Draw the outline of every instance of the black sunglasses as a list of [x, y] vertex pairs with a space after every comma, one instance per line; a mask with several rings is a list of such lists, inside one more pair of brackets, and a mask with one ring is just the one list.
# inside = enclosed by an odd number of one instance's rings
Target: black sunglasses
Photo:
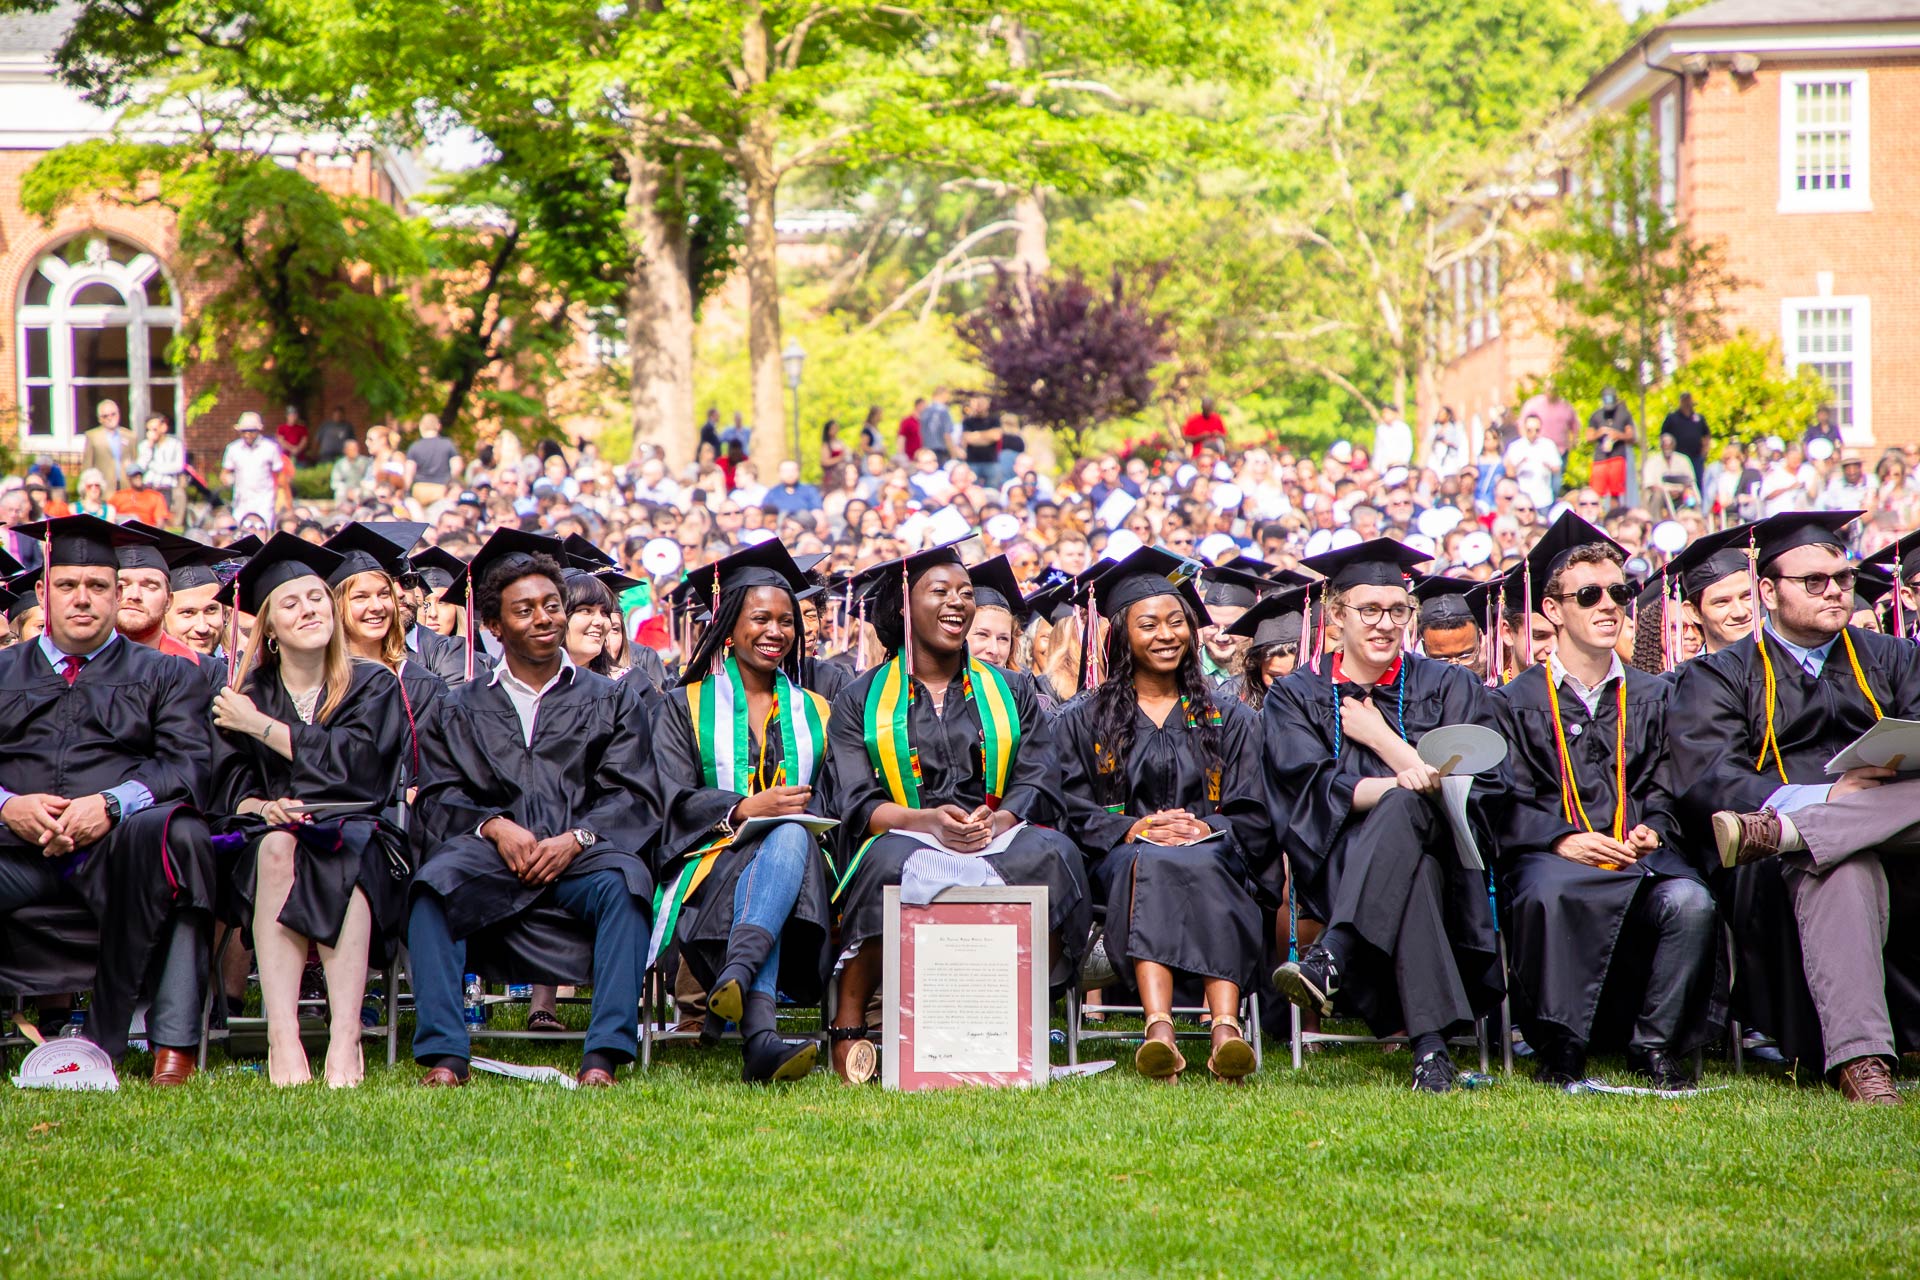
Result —
[[1574, 592], [1561, 594], [1554, 598], [1564, 601], [1571, 599], [1582, 608], [1591, 609], [1599, 605], [1603, 594], [1618, 606], [1625, 607], [1633, 600], [1636, 594], [1634, 588], [1625, 583], [1614, 583], [1603, 587], [1597, 584], [1587, 584]]

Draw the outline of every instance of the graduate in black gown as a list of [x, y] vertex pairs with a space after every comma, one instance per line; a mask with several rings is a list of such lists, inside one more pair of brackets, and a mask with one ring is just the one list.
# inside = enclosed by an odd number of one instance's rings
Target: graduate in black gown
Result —
[[[550, 903], [593, 928], [593, 1003], [579, 1079], [588, 1086], [611, 1086], [615, 1067], [634, 1058], [652, 879], [648, 862], [658, 827], [648, 784], [651, 724], [636, 689], [577, 668], [564, 652], [564, 583], [557, 540], [505, 528], [494, 533], [472, 562], [475, 614], [502, 648], [502, 663], [451, 692], [430, 736], [417, 808], [429, 848], [411, 885], [407, 928], [418, 1014], [413, 1054], [428, 1070], [422, 1084], [437, 1087], [465, 1084], [471, 1053], [461, 1006], [468, 940], [482, 931], [505, 930], [535, 906]], [[523, 952], [515, 959], [544, 978], [564, 981], [557, 960]], [[466, 603], [464, 583], [454, 583], [459, 603]]]
[[1106, 945], [1122, 983], [1138, 992], [1146, 1020], [1146, 1039], [1134, 1057], [1140, 1074], [1167, 1080], [1187, 1066], [1177, 1047], [1172, 1017], [1175, 977], [1199, 979], [1211, 1017], [1213, 1044], [1207, 1067], [1216, 1078], [1239, 1079], [1254, 1071], [1254, 1056], [1239, 1024], [1241, 993], [1257, 981], [1265, 953], [1250, 867], [1263, 856], [1270, 826], [1260, 774], [1259, 725], [1252, 711], [1210, 689], [1197, 655], [1204, 608], [1189, 578], [1192, 565], [1155, 548], [1142, 548], [1107, 570], [1093, 585], [1099, 609], [1109, 622], [1105, 679], [1059, 714], [1054, 729], [1068, 811], [1065, 827], [1087, 856], [1093, 893], [1105, 904]]
[[[408, 741], [397, 677], [380, 663], [354, 659], [326, 577], [343, 563], [339, 555], [281, 532], [253, 557], [230, 588], [238, 607], [257, 618], [238, 670], [238, 687], [223, 688], [214, 700], [212, 808], [220, 828], [242, 841], [228, 872], [238, 920], [257, 959], [269, 1042], [268, 1075], [274, 1085], [304, 1084], [312, 1078], [301, 1038], [298, 998], [310, 942], [317, 945], [327, 981], [330, 1016], [325, 1078], [330, 1087], [355, 1087], [363, 1077], [360, 1018], [370, 958], [384, 966], [396, 945], [408, 868], [403, 837], [379, 817], [394, 795]], [[315, 815], [304, 812], [305, 805], [329, 806]]]
[[[1712, 840], [1716, 814], [1767, 816], [1775, 827], [1801, 809], [1835, 808], [1840, 800], [1891, 811], [1913, 783], [1873, 769], [1828, 776], [1825, 763], [1883, 717], [1920, 718], [1920, 646], [1850, 626], [1852, 573], [1840, 532], [1858, 512], [1784, 513], [1761, 522], [1749, 532], [1766, 620], [1757, 633], [1682, 667], [1669, 707], [1668, 722], [1681, 816], [1694, 839]], [[1739, 945], [1741, 984], [1755, 971], [1773, 983], [1772, 1005], [1757, 1015], [1787, 1057], [1838, 1075], [1851, 1097], [1860, 1083], [1884, 1097], [1884, 1056], [1920, 1045], [1920, 888], [1912, 857], [1850, 856], [1829, 870], [1791, 848], [1785, 855], [1755, 859], [1722, 853], [1723, 867], [1762, 878], [1739, 897], [1722, 894]]]
[[[1271, 688], [1263, 712], [1269, 802], [1278, 839], [1289, 853], [1300, 913], [1327, 925], [1318, 942], [1275, 974], [1276, 984], [1293, 1003], [1328, 1014], [1338, 1002], [1364, 1016], [1377, 1035], [1406, 1031], [1413, 1047], [1414, 1087], [1438, 1093], [1452, 1089], [1456, 1071], [1444, 1042], [1497, 1003], [1502, 993], [1486, 873], [1465, 865], [1436, 803], [1440, 777], [1413, 749], [1423, 734], [1440, 725], [1472, 723], [1493, 727], [1497, 718], [1487, 689], [1464, 669], [1401, 650], [1415, 611], [1404, 574], [1428, 557], [1383, 537], [1304, 562], [1329, 577], [1327, 613], [1340, 615], [1341, 646]], [[1469, 809], [1487, 850], [1485, 817], [1508, 793], [1503, 770], [1476, 778]]]
[[[0, 922], [20, 908], [43, 903], [82, 903], [99, 923], [101, 949], [86, 1033], [116, 1060], [124, 1054], [133, 1008], [143, 987], [154, 997], [146, 1022], [156, 1084], [179, 1084], [194, 1068], [216, 875], [209, 833], [200, 813], [207, 794], [209, 754], [206, 683], [189, 663], [125, 641], [114, 632], [118, 590], [116, 546], [141, 541], [140, 535], [88, 516], [72, 516], [20, 527], [16, 532], [50, 547], [37, 589], [45, 631], [0, 652]], [[31, 968], [31, 956], [10, 957]]]
[[442, 634], [426, 625], [420, 618], [430, 597], [437, 608], [442, 594], [464, 577], [465, 563], [437, 547], [426, 547], [408, 557], [407, 571], [402, 577], [405, 593], [403, 603], [406, 641], [409, 652], [450, 687], [466, 682], [466, 664], [464, 644], [458, 637]]
[[[1052, 988], [1058, 991], [1074, 978], [1091, 922], [1082, 855], [1070, 838], [1044, 824], [1059, 823], [1065, 810], [1051, 734], [1029, 678], [970, 659], [965, 642], [974, 609], [972, 582], [956, 551], [943, 546], [875, 567], [870, 619], [889, 658], [856, 678], [835, 700], [829, 727], [829, 772], [823, 812], [838, 818], [836, 896], [843, 947], [858, 950], [841, 974], [833, 1037], [836, 1069], [852, 1083], [871, 1078], [876, 1063], [863, 1026], [867, 1001], [879, 982], [885, 886], [899, 884], [914, 855], [920, 883], [1043, 885], [1049, 890]], [[1007, 849], [977, 858], [970, 856], [1024, 821]], [[948, 852], [935, 851], [902, 830], [933, 836]]]
[[830, 922], [828, 864], [819, 842], [803, 825], [781, 825], [740, 843], [738, 829], [749, 820], [817, 813], [816, 786], [826, 761], [828, 702], [799, 685], [797, 654], [804, 645], [795, 595], [806, 583], [782, 544], [771, 540], [726, 557], [695, 574], [714, 615], [679, 687], [667, 694], [655, 719], [653, 761], [663, 817], [659, 880], [666, 888], [650, 950], [656, 955], [675, 944], [705, 992], [708, 1011], [740, 1025], [744, 1043], [743, 1078], [752, 1082], [795, 1079], [812, 1070], [817, 1044], [780, 1038], [774, 1017], [777, 991], [805, 1004], [818, 999], [824, 983]]
[[1725, 1018], [1716, 983], [1718, 920], [1701, 868], [1700, 846], [1686, 843], [1672, 814], [1666, 739], [1666, 681], [1623, 664], [1614, 649], [1634, 590], [1623, 575], [1624, 551], [1569, 510], [1530, 552], [1536, 610], [1556, 625], [1555, 653], [1502, 688], [1499, 704], [1514, 794], [1497, 812], [1496, 840], [1509, 932], [1509, 974], [1521, 1023], [1536, 1054], [1536, 1080], [1565, 1087], [1584, 1078], [1589, 1051], [1625, 1045], [1629, 1068], [1667, 1090], [1692, 1084], [1687, 1055], [1708, 1040]]

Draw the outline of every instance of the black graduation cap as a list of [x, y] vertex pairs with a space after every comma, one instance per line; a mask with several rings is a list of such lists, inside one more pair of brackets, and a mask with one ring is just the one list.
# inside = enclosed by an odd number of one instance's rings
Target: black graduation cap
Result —
[[1270, 581], [1276, 580], [1276, 575], [1284, 571], [1266, 561], [1256, 559], [1244, 554], [1240, 554], [1216, 567], [1245, 574]]
[[1430, 562], [1434, 557], [1388, 537], [1378, 537], [1354, 545], [1313, 556], [1301, 561], [1306, 567], [1325, 576], [1335, 590], [1365, 585], [1404, 586], [1407, 575], [1418, 566]]
[[1758, 551], [1757, 568], [1763, 571], [1774, 561], [1789, 551], [1808, 545], [1824, 546], [1844, 554], [1847, 547], [1839, 532], [1864, 513], [1858, 510], [1845, 511], [1798, 511], [1784, 512], [1759, 521], [1749, 528], [1748, 536]]
[[147, 541], [115, 548], [118, 565], [121, 570], [147, 569], [169, 575], [176, 566], [188, 563], [203, 563], [209, 566], [229, 557], [229, 553], [202, 544], [140, 521], [128, 520], [121, 527], [144, 535]]
[[1541, 610], [1549, 580], [1571, 552], [1579, 546], [1598, 543], [1611, 547], [1625, 559], [1625, 549], [1600, 529], [1568, 509], [1561, 515], [1527, 554], [1526, 559], [1529, 593], [1529, 606], [1534, 613]]
[[244, 559], [258, 552], [265, 544], [257, 534], [248, 533], [232, 542], [222, 549], [228, 559], [235, 560]]
[[[38, 540], [51, 538], [50, 555], [46, 557], [46, 569], [61, 566], [121, 568], [118, 548], [152, 545], [154, 540], [150, 535], [82, 513], [14, 526], [14, 532], [23, 537]], [[164, 570], [164, 561], [155, 563]]]
[[[1741, 524], [1718, 533], [1706, 535], [1693, 541], [1665, 565], [1665, 573], [1668, 578], [1679, 583], [1683, 598], [1696, 603], [1709, 588], [1726, 577], [1749, 570], [1752, 566], [1746, 549], [1749, 524]], [[1649, 587], [1659, 590], [1661, 574], [1654, 574], [1649, 577]]]
[[568, 559], [578, 562], [592, 562], [595, 566], [614, 567], [619, 563], [616, 558], [588, 539], [578, 534], [568, 534], [562, 544]]
[[1324, 591], [1324, 580], [1314, 580], [1262, 598], [1245, 613], [1223, 629], [1223, 634], [1250, 638], [1254, 648], [1282, 645], [1300, 645], [1304, 616], [1310, 601], [1314, 609], [1319, 609]]
[[0, 548], [0, 581], [21, 573], [25, 571], [25, 566], [8, 554], [4, 548]]
[[[1263, 591], [1271, 587], [1273, 583], [1263, 574], [1243, 571], [1232, 567], [1203, 565], [1198, 574], [1203, 585], [1199, 593], [1204, 604], [1249, 608], [1257, 601]], [[1235, 560], [1246, 560], [1244, 556]]]
[[973, 582], [976, 607], [995, 607], [1007, 610], [1023, 626], [1032, 615], [1006, 556], [1001, 554], [969, 567], [968, 572]]
[[1862, 565], [1877, 565], [1891, 568], [1897, 560], [1899, 580], [1910, 581], [1916, 574], [1920, 574], [1920, 529], [1906, 534], [1870, 555], [1863, 558]]
[[40, 604], [36, 590], [43, 571], [36, 568], [8, 578], [4, 585], [4, 605], [9, 624], [17, 624], [26, 613]]
[[[1473, 580], [1439, 575], [1423, 575], [1411, 592], [1420, 602], [1419, 626], [1423, 629], [1430, 627], [1446, 628], [1469, 624], [1479, 625], [1484, 614], [1485, 592], [1479, 589], [1484, 585]], [[1477, 592], [1480, 597], [1480, 610], [1477, 614], [1468, 598]]]
[[909, 584], [935, 566], [943, 564], [965, 565], [955, 543], [944, 544], [903, 557], [877, 563], [855, 574], [852, 583], [856, 598], [864, 596], [871, 600], [879, 597], [886, 589], [899, 583], [904, 568]]
[[830, 558], [832, 552], [825, 551], [794, 557], [794, 564], [802, 574], [818, 579], [815, 571], [819, 566]]
[[606, 568], [591, 574], [597, 579], [607, 586], [617, 600], [624, 592], [641, 585], [641, 581], [623, 573], [616, 568]]
[[447, 605], [468, 605], [469, 582], [477, 586], [488, 568], [505, 557], [513, 554], [542, 555], [550, 557], [563, 568], [567, 562], [564, 545], [561, 539], [508, 527], [498, 528], [446, 589], [441, 601]]
[[1050, 624], [1057, 624], [1072, 616], [1074, 611], [1073, 594], [1078, 585], [1077, 578], [1055, 567], [1047, 570], [1038, 581], [1035, 589], [1026, 595], [1025, 603], [1029, 613], [1045, 617]]
[[1890, 572], [1881, 567], [1863, 564], [1855, 565], [1856, 573], [1853, 595], [1853, 612], [1859, 612], [1872, 609], [1894, 589], [1895, 582]]
[[413, 522], [348, 523], [323, 545], [342, 556], [341, 562], [329, 575], [329, 586], [337, 586], [362, 572], [383, 572], [397, 578], [406, 573], [409, 567], [408, 553], [424, 525]]
[[466, 562], [437, 546], [429, 546], [412, 555], [408, 561], [412, 573], [418, 576], [429, 589], [436, 591], [445, 590], [465, 574]]
[[[1098, 566], [1099, 572], [1093, 576], [1081, 575], [1079, 596], [1091, 595], [1095, 606], [1102, 616], [1113, 618], [1132, 604], [1161, 595], [1177, 595], [1184, 599], [1203, 623], [1207, 617], [1205, 606], [1193, 583], [1205, 572], [1198, 561], [1182, 558], [1156, 547], [1142, 546], [1118, 562]], [[1248, 606], [1254, 603], [1249, 592]]]
[[759, 543], [733, 551], [711, 564], [689, 572], [687, 581], [691, 589], [707, 607], [712, 608], [719, 595], [732, 590], [759, 587], [779, 587], [796, 594], [810, 584], [782, 542], [769, 538]]
[[217, 598], [223, 605], [238, 605], [242, 613], [257, 615], [273, 591], [286, 583], [308, 576], [327, 578], [343, 560], [339, 553], [285, 532], [277, 532], [247, 563], [233, 582], [224, 587]]

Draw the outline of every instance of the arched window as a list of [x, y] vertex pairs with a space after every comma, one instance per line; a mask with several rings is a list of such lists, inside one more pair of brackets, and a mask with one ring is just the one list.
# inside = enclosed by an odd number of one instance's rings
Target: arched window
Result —
[[46, 252], [26, 275], [16, 313], [24, 419], [22, 442], [27, 448], [76, 449], [80, 435], [96, 424], [95, 408], [105, 399], [120, 404], [124, 422], [138, 432], [147, 415], [164, 414], [179, 431], [182, 413], [179, 371], [168, 361], [167, 352], [180, 320], [176, 291], [153, 255], [126, 240], [91, 232]]

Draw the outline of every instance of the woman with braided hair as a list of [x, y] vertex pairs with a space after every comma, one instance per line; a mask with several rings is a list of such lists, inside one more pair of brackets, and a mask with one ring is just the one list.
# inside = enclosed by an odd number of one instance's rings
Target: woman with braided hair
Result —
[[1211, 692], [1197, 653], [1203, 608], [1177, 557], [1143, 547], [1090, 584], [1096, 606], [1109, 621], [1104, 680], [1063, 711], [1056, 724], [1068, 810], [1067, 828], [1087, 854], [1094, 893], [1106, 903], [1105, 938], [1123, 983], [1137, 989], [1148, 1026], [1135, 1065], [1147, 1077], [1171, 1081], [1188, 1065], [1176, 1046], [1172, 1016], [1176, 978], [1198, 979], [1213, 1021], [1208, 1070], [1218, 1079], [1240, 1079], [1254, 1071], [1254, 1056], [1238, 1022], [1241, 993], [1256, 980], [1264, 949], [1250, 866], [1265, 856], [1270, 825], [1259, 773], [1258, 719], [1236, 701]]

